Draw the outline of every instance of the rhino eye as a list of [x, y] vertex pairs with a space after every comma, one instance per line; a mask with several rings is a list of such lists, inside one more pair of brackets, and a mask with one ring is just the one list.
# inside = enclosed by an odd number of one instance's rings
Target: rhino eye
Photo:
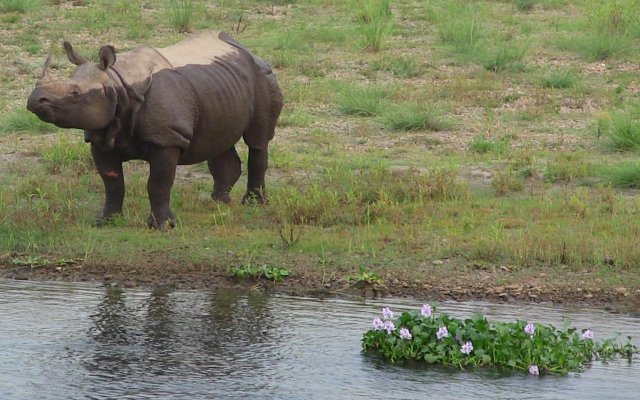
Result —
[[77, 96], [81, 93], [77, 90], [73, 90], [72, 92], [71, 90], [71, 95], [76, 96]]

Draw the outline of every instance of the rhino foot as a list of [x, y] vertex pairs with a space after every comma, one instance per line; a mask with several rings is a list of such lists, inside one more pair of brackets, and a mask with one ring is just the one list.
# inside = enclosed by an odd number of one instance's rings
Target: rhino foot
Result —
[[94, 218], [94, 226], [98, 227], [111, 226], [115, 225], [123, 219], [122, 213], [112, 213], [108, 214], [100, 213]]
[[226, 204], [230, 204], [231, 203], [231, 199], [228, 193], [217, 193], [213, 192], [211, 195], [211, 199], [215, 202], [221, 202]]
[[172, 228], [175, 228], [176, 224], [175, 221], [175, 217], [172, 213], [164, 218], [160, 218], [156, 217], [152, 212], [148, 217], [147, 224], [150, 229], [156, 229], [160, 230], [165, 231]]
[[258, 190], [254, 191], [247, 191], [242, 199], [242, 204], [246, 205], [251, 204], [266, 204], [268, 201], [266, 194], [264, 190]]

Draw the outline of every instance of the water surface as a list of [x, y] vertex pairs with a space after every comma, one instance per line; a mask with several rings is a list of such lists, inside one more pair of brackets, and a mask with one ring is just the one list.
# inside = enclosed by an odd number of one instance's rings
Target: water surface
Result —
[[[606, 364], [595, 362], [586, 372], [561, 376], [534, 377], [519, 373], [505, 375], [486, 370], [462, 372], [435, 367], [411, 368], [392, 365], [360, 352], [360, 339], [384, 304], [397, 312], [421, 307], [420, 301], [394, 299], [357, 301], [270, 296], [251, 292], [216, 291], [122, 290], [81, 284], [24, 282], [0, 280], [0, 399], [200, 399], [229, 398], [252, 399], [421, 399], [430, 398], [553, 399], [564, 398], [601, 399], [605, 398], [640, 399], [640, 359], [631, 365], [623, 359]], [[440, 305], [440, 310], [461, 318], [480, 311], [492, 320], [511, 321], [517, 319], [562, 325], [564, 318], [569, 318], [575, 327], [593, 329], [599, 338], [633, 335], [637, 345], [640, 334], [640, 319], [593, 310], [556, 307], [447, 302]]]

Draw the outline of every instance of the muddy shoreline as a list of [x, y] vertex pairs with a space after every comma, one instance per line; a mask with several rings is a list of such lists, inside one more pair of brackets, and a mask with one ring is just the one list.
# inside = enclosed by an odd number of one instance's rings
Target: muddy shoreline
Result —
[[253, 279], [241, 280], [229, 276], [225, 268], [208, 266], [163, 264], [147, 265], [133, 268], [129, 265], [114, 265], [18, 266], [9, 264], [5, 261], [0, 264], [0, 277], [7, 279], [45, 281], [87, 282], [119, 287], [151, 289], [161, 286], [167, 286], [177, 289], [229, 289], [234, 288], [251, 289], [280, 294], [317, 297], [330, 297], [351, 296], [371, 298], [398, 297], [411, 297], [423, 301], [484, 301], [498, 303], [534, 303], [561, 304], [579, 307], [589, 307], [636, 315], [640, 315], [640, 288], [618, 286], [613, 288], [584, 272], [564, 274], [561, 281], [543, 272], [535, 275], [513, 276], [508, 284], [499, 285], [496, 278], [508, 272], [500, 270], [444, 271], [440, 274], [430, 274], [428, 278], [413, 276], [409, 273], [383, 277], [383, 284], [348, 281], [334, 275], [301, 269], [295, 270], [291, 276], [280, 282]]

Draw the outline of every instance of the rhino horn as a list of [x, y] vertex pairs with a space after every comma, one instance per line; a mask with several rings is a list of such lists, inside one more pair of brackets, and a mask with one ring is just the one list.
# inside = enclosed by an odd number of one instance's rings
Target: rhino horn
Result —
[[44, 66], [41, 77], [41, 79], [50, 77], [50, 72], [51, 56], [49, 55], [46, 60]]
[[65, 51], [69, 60], [69, 61], [78, 66], [87, 62], [86, 59], [76, 52], [72, 45], [68, 42], [66, 40], [63, 44], [64, 48]]

